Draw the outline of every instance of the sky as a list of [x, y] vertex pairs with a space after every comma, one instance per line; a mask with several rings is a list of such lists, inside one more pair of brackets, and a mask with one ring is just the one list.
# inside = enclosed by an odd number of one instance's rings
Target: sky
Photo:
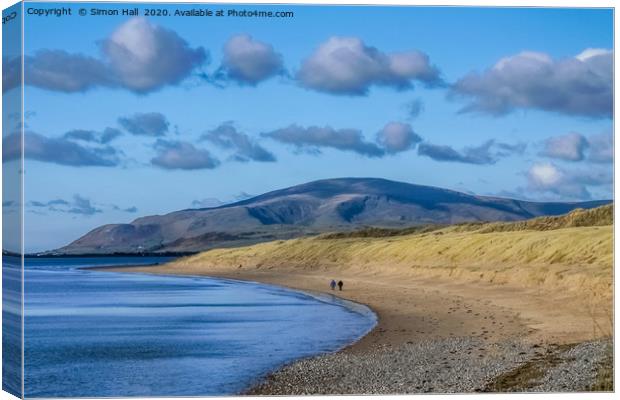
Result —
[[[41, 251], [65, 245], [98, 226], [181, 209], [214, 206], [309, 181], [339, 177], [376, 177], [453, 189], [469, 193], [542, 201], [576, 201], [612, 198], [613, 166], [612, 112], [613, 94], [613, 11], [606, 9], [484, 8], [344, 6], [236, 6], [159, 5], [169, 16], [143, 16], [149, 6], [139, 5], [140, 16], [78, 16], [78, 8], [123, 9], [120, 4], [26, 3], [24, 48], [25, 114], [25, 221], [26, 251]], [[294, 16], [277, 18], [227, 16], [229, 9], [292, 12]], [[3, 137], [5, 167], [17, 162], [16, 134]], [[225, 10], [223, 17], [175, 16], [175, 11], [198, 9]], [[19, 83], [3, 75], [3, 93], [18, 91]], [[72, 16], [44, 16], [45, 11], [70, 6]]]

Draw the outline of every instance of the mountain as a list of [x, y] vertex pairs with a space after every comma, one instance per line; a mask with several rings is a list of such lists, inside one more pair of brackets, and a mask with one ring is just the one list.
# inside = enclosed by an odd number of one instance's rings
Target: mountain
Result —
[[572, 202], [531, 202], [504, 198], [476, 196], [445, 189], [374, 178], [341, 178], [316, 181], [266, 193], [246, 200], [218, 207], [183, 210], [167, 214], [139, 218], [128, 224], [109, 224], [95, 229], [68, 245], [52, 252], [58, 254], [197, 251], [218, 247], [244, 245], [270, 240], [284, 239], [330, 231], [346, 231], [366, 226], [387, 227], [399, 227], [426, 224], [450, 224], [469, 221], [516, 221], [541, 216], [561, 215], [577, 208], [590, 209], [612, 201]]

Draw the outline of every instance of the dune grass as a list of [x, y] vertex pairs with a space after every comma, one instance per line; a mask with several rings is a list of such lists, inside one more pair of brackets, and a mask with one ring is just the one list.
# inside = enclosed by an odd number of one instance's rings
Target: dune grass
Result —
[[[613, 224], [613, 203], [603, 206], [588, 210], [576, 209], [567, 214], [556, 216], [539, 217], [523, 221], [509, 222], [466, 222], [452, 225], [454, 231], [477, 231], [482, 233], [516, 231], [523, 230], [552, 230], [572, 227], [593, 226], [604, 226]], [[449, 225], [431, 224], [402, 228], [365, 227], [357, 230], [341, 232], [327, 233], [319, 236], [324, 239], [362, 238], [367, 237], [389, 237], [423, 233], [427, 233], [445, 228]]]
[[534, 230], [543, 231], [574, 227], [607, 226], [613, 224], [613, 203], [607, 205], [588, 210], [580, 209], [576, 209], [565, 215], [546, 217], [540, 217], [522, 221], [506, 223], [489, 223], [482, 227], [480, 232], [498, 232], [503, 231]]
[[612, 294], [613, 244], [612, 205], [590, 210], [577, 210], [563, 216], [538, 218], [522, 222], [461, 224], [441, 228], [415, 229], [405, 235], [377, 230], [358, 235], [347, 233], [271, 242], [233, 249], [215, 249], [179, 260], [177, 264], [194, 264], [206, 268], [241, 268], [307, 271], [332, 269], [343, 272], [399, 275], [404, 277], [447, 279], [451, 281], [482, 282], [566, 290], [588, 297], [610, 299]]

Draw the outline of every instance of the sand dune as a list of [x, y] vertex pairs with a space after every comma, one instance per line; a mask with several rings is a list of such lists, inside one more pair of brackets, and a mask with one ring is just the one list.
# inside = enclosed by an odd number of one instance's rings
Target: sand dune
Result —
[[[204, 270], [215, 269], [290, 271], [310, 273], [319, 271], [350, 274], [371, 272], [384, 276], [395, 276], [453, 282], [486, 283], [549, 290], [571, 291], [577, 296], [597, 297], [603, 299], [611, 299], [613, 259], [613, 226], [582, 226], [565, 228], [561, 225], [549, 230], [538, 230], [542, 227], [548, 227], [565, 217], [547, 217], [533, 220], [528, 225], [540, 228], [530, 230], [525, 222], [494, 224], [469, 224], [453, 226], [429, 232], [390, 237], [338, 238], [334, 239], [329, 236], [270, 242], [242, 248], [212, 250], [172, 263], [169, 268], [195, 265]], [[574, 213], [568, 224], [576, 220], [584, 220], [596, 211], [579, 211]], [[612, 209], [607, 206], [601, 210]]]

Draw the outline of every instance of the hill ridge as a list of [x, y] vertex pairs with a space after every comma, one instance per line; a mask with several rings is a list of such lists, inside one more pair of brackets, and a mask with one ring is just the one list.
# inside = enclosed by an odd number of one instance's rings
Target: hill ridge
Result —
[[462, 222], [493, 221], [517, 221], [539, 216], [560, 215], [577, 208], [591, 208], [609, 203], [609, 201], [573, 202], [532, 202], [513, 199], [472, 195], [448, 189], [387, 180], [382, 178], [335, 178], [315, 181], [272, 191], [238, 202], [214, 208], [181, 210], [162, 215], [143, 216], [127, 224], [107, 224], [95, 229], [68, 245], [52, 253], [59, 254], [133, 252], [200, 251], [215, 247], [225, 247], [245, 245], [277, 239], [285, 239], [334, 231], [348, 231], [367, 226], [398, 228], [431, 224], [450, 224]]

